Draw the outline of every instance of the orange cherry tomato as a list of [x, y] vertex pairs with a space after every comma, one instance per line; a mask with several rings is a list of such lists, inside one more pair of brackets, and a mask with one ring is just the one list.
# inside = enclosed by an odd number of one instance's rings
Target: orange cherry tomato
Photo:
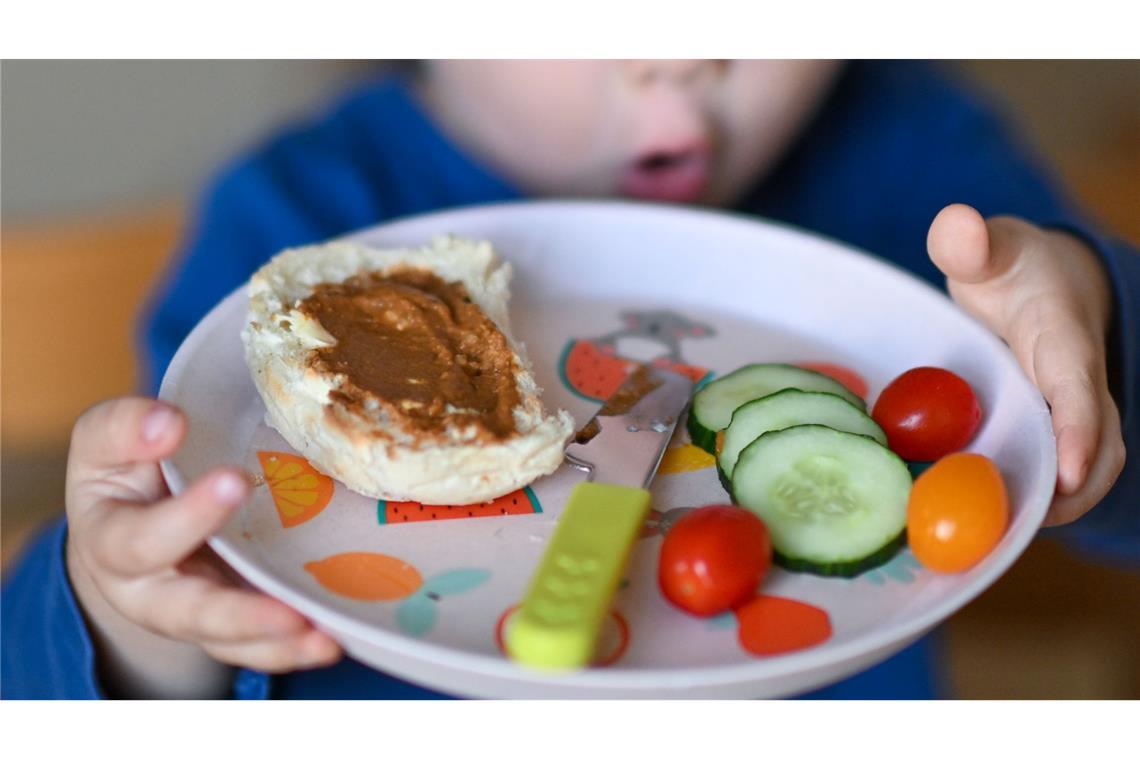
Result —
[[907, 526], [908, 543], [916, 558], [925, 566], [937, 572], [954, 573], [969, 569], [986, 556], [1000, 540], [1009, 522], [1009, 502], [1002, 476], [990, 458], [975, 453], [957, 452], [938, 460], [915, 480], [909, 499]]

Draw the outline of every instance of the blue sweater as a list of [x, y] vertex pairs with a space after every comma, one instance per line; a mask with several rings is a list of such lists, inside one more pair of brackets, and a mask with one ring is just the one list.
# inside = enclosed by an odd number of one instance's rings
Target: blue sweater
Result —
[[[944, 280], [926, 255], [925, 234], [936, 212], [953, 201], [971, 204], [984, 215], [1014, 214], [1038, 224], [1065, 228], [1084, 237], [1102, 257], [1113, 284], [1116, 305], [1109, 341], [1111, 384], [1124, 419], [1125, 442], [1131, 452], [1140, 451], [1136, 392], [1140, 375], [1140, 255], [1100, 234], [1009, 135], [1000, 120], [982, 103], [933, 66], [903, 62], [850, 63], [818, 114], [774, 170], [747, 194], [737, 210], [794, 224], [860, 246], [940, 286]], [[405, 81], [383, 78], [350, 94], [324, 115], [277, 135], [225, 169], [206, 192], [183, 254], [150, 307], [145, 334], [152, 392], [181, 341], [212, 306], [281, 248], [317, 241], [397, 217], [451, 207], [521, 198], [520, 192], [446, 140], [415, 101]], [[67, 523], [61, 519], [43, 530], [6, 577], [3, 590], [2, 695], [7, 698], [97, 698], [102, 696], [91, 639], [73, 595], [63, 561]], [[250, 671], [237, 672], [232, 693], [241, 698], [414, 698], [440, 696], [346, 660], [334, 667], [273, 677]], [[1140, 558], [1140, 468], [1133, 464], [1123, 473], [1110, 495], [1080, 522], [1057, 532], [1098, 557], [1133, 562]], [[936, 633], [862, 673], [809, 696], [850, 698], [947, 696], [938, 667]]]

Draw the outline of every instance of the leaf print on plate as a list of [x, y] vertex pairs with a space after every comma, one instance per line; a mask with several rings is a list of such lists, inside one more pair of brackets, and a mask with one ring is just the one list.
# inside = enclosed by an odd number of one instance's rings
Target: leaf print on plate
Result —
[[460, 568], [440, 573], [427, 579], [417, 592], [402, 602], [396, 611], [396, 623], [401, 630], [409, 635], [416, 637], [422, 636], [431, 630], [437, 618], [438, 611], [437, 607], [445, 597], [467, 592], [477, 587], [490, 578], [490, 571], [477, 568]]
[[932, 465], [932, 462], [927, 462], [907, 461], [907, 467], [911, 474], [912, 479], [916, 479]]
[[736, 627], [737, 620], [735, 615], [731, 610], [708, 618], [706, 622], [709, 628], [720, 629], [730, 629]]
[[396, 622], [401, 631], [413, 637], [420, 637], [429, 631], [434, 625], [437, 615], [436, 602], [426, 594], [421, 592], [414, 595], [400, 604], [396, 611]]
[[914, 582], [922, 568], [920, 564], [909, 549], [903, 549], [891, 560], [887, 563], [864, 573], [860, 577], [865, 578], [874, 585], [884, 586], [891, 581], [907, 584]]
[[423, 586], [423, 593], [434, 593], [440, 596], [446, 596], [465, 592], [473, 589], [485, 582], [491, 575], [490, 570], [474, 568], [459, 568], [438, 574], [426, 580]]
[[268, 486], [283, 528], [291, 528], [308, 521], [324, 510], [332, 498], [335, 489], [333, 480], [315, 469], [305, 458], [285, 452], [273, 451], [256, 451], [264, 476], [264, 481]]

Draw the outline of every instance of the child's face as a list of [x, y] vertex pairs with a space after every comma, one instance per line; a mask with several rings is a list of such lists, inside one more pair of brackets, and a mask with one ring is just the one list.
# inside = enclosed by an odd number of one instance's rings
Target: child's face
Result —
[[690, 203], [725, 204], [731, 202], [775, 162], [821, 98], [838, 67], [829, 61], [436, 61], [427, 65], [421, 93], [429, 109], [455, 141], [491, 167], [529, 192], [542, 195], [621, 196]]

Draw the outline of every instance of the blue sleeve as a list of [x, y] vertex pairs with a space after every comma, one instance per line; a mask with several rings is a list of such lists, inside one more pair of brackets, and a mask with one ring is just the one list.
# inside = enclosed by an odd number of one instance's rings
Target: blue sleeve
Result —
[[[0, 618], [3, 622], [3, 636], [0, 648], [0, 699], [56, 699], [85, 700], [104, 699], [107, 695], [99, 680], [95, 646], [71, 585], [66, 566], [65, 553], [68, 523], [61, 517], [46, 526], [29, 541], [22, 554], [6, 573], [0, 598]], [[269, 696], [270, 678], [264, 673], [242, 670], [237, 672], [230, 696], [239, 699], [262, 699]]]
[[144, 329], [149, 372], [146, 383], [151, 392], [156, 392], [166, 367], [184, 338], [201, 318], [229, 292], [246, 280], [257, 263], [256, 252], [264, 248], [261, 217], [274, 214], [271, 198], [258, 191], [259, 173], [254, 167], [240, 167], [209, 191], [191, 231], [190, 240], [161, 287], [155, 294]]
[[2, 594], [3, 645], [0, 649], [0, 699], [98, 699], [103, 697], [96, 675], [94, 648], [67, 576], [64, 552], [66, 537], [66, 522], [59, 518], [30, 541], [23, 554], [5, 577]]
[[[957, 120], [947, 120], [944, 145], [941, 162], [927, 178], [930, 218], [943, 206], [957, 201], [973, 204], [983, 215], [1014, 214], [1042, 227], [1063, 230], [1083, 240], [1100, 258], [1112, 287], [1113, 315], [1106, 343], [1108, 381], [1119, 410], [1125, 447], [1133, 456], [1106, 497], [1087, 514], [1069, 526], [1045, 530], [1045, 535], [1054, 536], [1100, 560], [1140, 566], [1140, 468], [1135, 461], [1140, 454], [1140, 417], [1137, 413], [1136, 389], [1140, 386], [1140, 356], [1136, 350], [1140, 339], [1140, 252], [1106, 234], [1078, 204], [1064, 193], [1037, 156], [1012, 135], [998, 114], [976, 101], [966, 100]], [[924, 195], [916, 186], [911, 190], [918, 199]]]
[[[349, 97], [327, 115], [283, 130], [255, 150], [224, 168], [206, 189], [191, 224], [187, 240], [161, 286], [153, 296], [143, 320], [143, 341], [147, 372], [144, 382], [148, 392], [156, 394], [163, 375], [180, 344], [204, 315], [273, 255], [288, 247], [312, 243], [373, 222], [383, 216], [380, 188], [370, 177], [371, 168], [357, 158], [375, 153], [364, 144], [374, 110], [368, 97]], [[80, 617], [49, 621], [60, 629], [62, 638], [89, 653], [83, 664], [91, 687], [84, 694], [97, 697], [90, 661], [91, 641]], [[232, 696], [239, 699], [261, 699], [269, 697], [273, 680], [266, 673], [239, 669], [234, 680]], [[49, 574], [60, 595], [71, 596], [61, 557], [48, 556], [40, 548], [29, 564]], [[39, 584], [16, 580], [32, 605]]]
[[385, 216], [384, 176], [369, 160], [376, 150], [365, 142], [374, 136], [375, 107], [366, 96], [347, 99], [325, 117], [283, 130], [248, 155], [224, 168], [205, 192], [192, 221], [187, 240], [144, 315], [145, 388], [156, 393], [164, 372], [180, 344], [206, 313], [275, 254], [288, 247], [312, 243], [376, 222]]
[[998, 115], [975, 102], [951, 132], [951, 143], [960, 142], [961, 146], [945, 155], [945, 182], [930, 182], [939, 187], [932, 200], [939, 207], [958, 200], [973, 204], [983, 215], [1014, 214], [1042, 227], [1065, 231], [1084, 241], [1100, 258], [1112, 287], [1113, 314], [1106, 342], [1108, 382], [1120, 413], [1123, 439], [1132, 456], [1106, 498], [1071, 525], [1046, 530], [1044, 534], [1062, 539], [1071, 546], [1105, 561], [1140, 567], [1140, 441], [1140, 417], [1137, 413], [1136, 391], [1140, 384], [1140, 356], [1136, 350], [1140, 339], [1140, 253], [1122, 241], [1111, 237], [1072, 199], [1068, 197], [1034, 154], [1014, 138]]
[[[152, 303], [145, 333], [149, 373], [145, 385], [154, 394], [170, 359], [191, 329], [219, 300], [244, 281], [266, 259], [284, 247], [306, 243], [324, 235], [320, 220], [311, 212], [302, 214], [291, 182], [298, 143], [307, 138], [297, 135], [273, 143], [268, 149], [233, 166], [208, 190], [187, 244], [165, 284]], [[64, 558], [67, 524], [62, 518], [37, 537], [4, 580], [3, 596], [3, 697], [10, 698], [98, 699], [104, 696], [98, 680], [95, 647], [71, 587]], [[233, 686], [234, 698], [263, 698], [269, 695], [270, 678], [261, 672], [239, 671]]]
[[[283, 134], [226, 169], [207, 190], [182, 252], [147, 312], [145, 340], [149, 371], [145, 386], [154, 393], [166, 367], [181, 342], [203, 315], [273, 254], [286, 247], [328, 237], [373, 212], [360, 188], [359, 173], [334, 146], [341, 140], [347, 118], [334, 118]], [[2, 691], [5, 698], [50, 698], [95, 699], [105, 696], [98, 679], [95, 646], [70, 584], [65, 562], [66, 520], [58, 519], [36, 537], [3, 579]], [[260, 672], [238, 671], [232, 692], [236, 698], [263, 698], [269, 695], [270, 678]]]
[[862, 61], [849, 64], [828, 101], [772, 177], [749, 199], [755, 210], [860, 246], [941, 287], [945, 279], [927, 256], [926, 237], [931, 221], [945, 205], [967, 203], [984, 215], [1016, 215], [1038, 225], [1065, 230], [1085, 240], [1100, 255], [1114, 290], [1114, 315], [1107, 346], [1110, 386], [1121, 412], [1124, 440], [1132, 458], [1106, 499], [1074, 524], [1047, 531], [1107, 560], [1140, 561], [1140, 415], [1136, 410], [1140, 371], [1140, 253], [1106, 236], [1079, 206], [1061, 191], [1059, 183], [1030, 148], [1013, 134], [999, 110], [935, 65], [900, 61]]
[[253, 271], [273, 254], [286, 247], [314, 241], [320, 235], [308, 215], [303, 214], [275, 176], [279, 159], [272, 153], [265, 157], [246, 161], [229, 168], [207, 191], [191, 227], [188, 241], [153, 299], [144, 322], [148, 375], [145, 386], [156, 393], [166, 368], [180, 344], [202, 317], [227, 294], [247, 280]]
[[1046, 534], [1057, 536], [1073, 547], [1107, 561], [1129, 567], [1140, 568], [1140, 413], [1138, 409], [1140, 386], [1140, 252], [1121, 241], [1092, 233], [1089, 228], [1060, 224], [1059, 227], [1083, 238], [1099, 255], [1108, 273], [1114, 296], [1114, 311], [1107, 339], [1109, 384], [1120, 413], [1122, 432], [1127, 458], [1122, 472], [1104, 500], [1074, 523], [1046, 530]]

